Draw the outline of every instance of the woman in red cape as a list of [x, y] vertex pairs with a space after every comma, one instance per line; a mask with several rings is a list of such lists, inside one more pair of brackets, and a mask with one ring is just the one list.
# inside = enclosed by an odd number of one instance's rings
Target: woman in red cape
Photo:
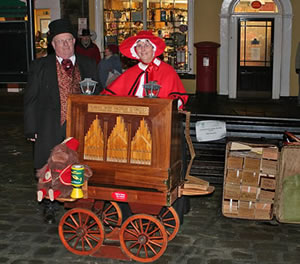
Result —
[[124, 56], [140, 61], [136, 65], [128, 69], [109, 86], [105, 89], [101, 94], [123, 96], [131, 96], [144, 97], [145, 93], [143, 85], [151, 81], [156, 81], [160, 88], [158, 97], [163, 98], [178, 99], [178, 108], [181, 109], [185, 104], [187, 102], [188, 96], [182, 83], [176, 71], [168, 64], [160, 60], [158, 56], [162, 54], [166, 46], [162, 39], [153, 35], [151, 31], [141, 31], [135, 36], [130, 37], [124, 40], [120, 46], [120, 51]]

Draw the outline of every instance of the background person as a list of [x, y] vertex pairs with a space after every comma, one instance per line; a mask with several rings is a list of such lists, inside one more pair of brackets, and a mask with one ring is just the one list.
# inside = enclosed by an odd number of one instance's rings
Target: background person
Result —
[[[26, 138], [34, 143], [34, 169], [40, 169], [45, 165], [53, 147], [62, 142], [66, 136], [66, 124], [67, 102], [68, 96], [73, 93], [78, 94], [81, 92], [79, 82], [85, 78], [97, 79], [97, 74], [96, 61], [84, 56], [74, 54], [75, 38], [75, 34], [71, 25], [66, 19], [59, 19], [49, 23], [49, 32], [48, 39], [52, 46], [55, 52], [39, 59], [35, 60], [31, 65], [24, 97], [24, 133]], [[54, 220], [55, 213], [50, 202], [45, 209], [45, 220], [51, 224]]]
[[108, 45], [105, 49], [105, 55], [104, 59], [101, 60], [98, 66], [98, 72], [99, 80], [103, 88], [107, 87], [107, 82], [110, 71], [113, 74], [114, 70], [121, 74], [122, 72], [122, 66], [118, 50], [118, 46], [116, 45]]
[[78, 40], [75, 47], [76, 53], [87, 56], [96, 60], [96, 64], [98, 65], [101, 59], [101, 57], [99, 49], [96, 44], [92, 42], [91, 37], [90, 30], [88, 29], [82, 29], [82, 32], [80, 36], [79, 37], [79, 42]]

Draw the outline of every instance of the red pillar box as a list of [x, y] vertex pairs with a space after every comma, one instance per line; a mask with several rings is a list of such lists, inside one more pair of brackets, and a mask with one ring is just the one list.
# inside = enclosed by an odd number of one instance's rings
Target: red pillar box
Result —
[[197, 93], [216, 93], [217, 89], [217, 50], [220, 46], [220, 44], [213, 42], [206, 41], [204, 42], [199, 42], [194, 44], [197, 50], [197, 72], [196, 79]]

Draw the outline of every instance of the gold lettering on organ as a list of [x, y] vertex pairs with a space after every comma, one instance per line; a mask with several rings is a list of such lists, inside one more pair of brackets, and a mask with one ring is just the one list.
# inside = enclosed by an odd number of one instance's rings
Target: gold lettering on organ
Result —
[[88, 104], [88, 112], [99, 113], [105, 113], [120, 114], [139, 115], [148, 116], [149, 114], [149, 107], [139, 106], [132, 106], [120, 105], [100, 104]]

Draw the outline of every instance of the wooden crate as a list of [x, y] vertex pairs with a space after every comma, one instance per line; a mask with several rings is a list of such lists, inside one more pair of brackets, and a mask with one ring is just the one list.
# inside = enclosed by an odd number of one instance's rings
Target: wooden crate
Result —
[[229, 142], [226, 147], [225, 171], [224, 176], [223, 204], [222, 209], [224, 216], [238, 218], [269, 220], [273, 217], [274, 210], [276, 179], [278, 171], [278, 148], [273, 145], [251, 144], [239, 142]]
[[276, 213], [276, 217], [279, 222], [299, 224], [300, 222], [300, 162], [300, 145], [287, 145], [282, 148], [280, 156], [280, 163], [278, 176], [276, 182], [275, 200], [274, 204]]

